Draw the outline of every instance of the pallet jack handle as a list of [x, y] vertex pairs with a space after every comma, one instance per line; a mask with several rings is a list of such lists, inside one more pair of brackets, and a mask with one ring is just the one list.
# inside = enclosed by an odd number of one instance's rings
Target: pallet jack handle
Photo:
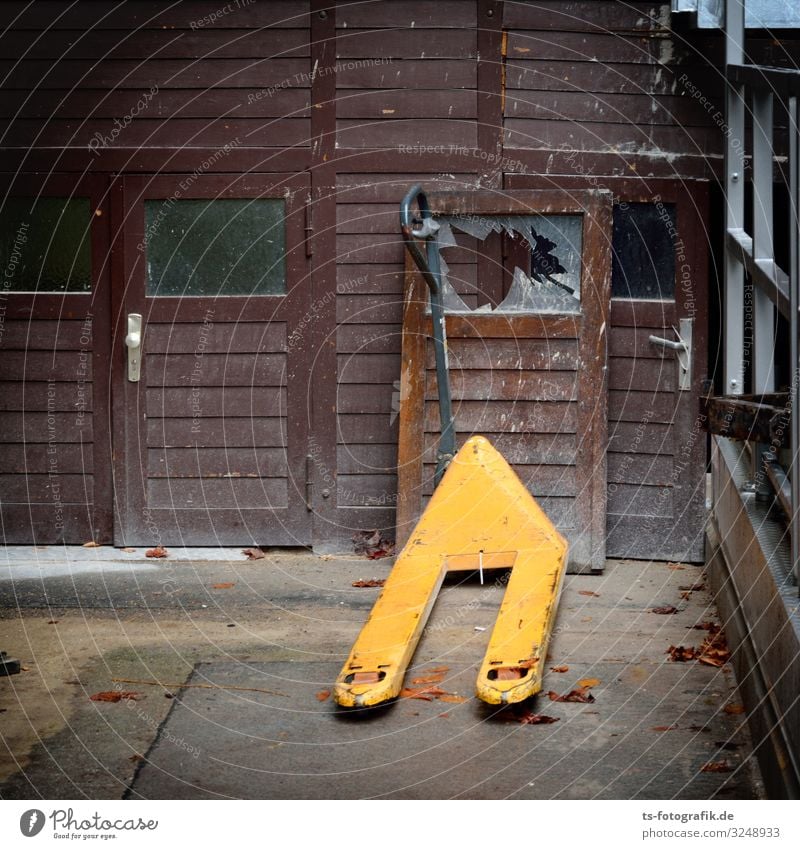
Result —
[[[434, 486], [438, 485], [446, 469], [456, 452], [454, 424], [448, 367], [447, 346], [438, 237], [439, 224], [434, 220], [426, 195], [421, 186], [417, 184], [411, 187], [402, 200], [400, 213], [401, 227], [406, 247], [428, 286], [430, 291], [431, 313], [436, 366], [440, 421], [440, 437], [434, 481]], [[415, 200], [420, 216], [412, 217], [412, 205]]]

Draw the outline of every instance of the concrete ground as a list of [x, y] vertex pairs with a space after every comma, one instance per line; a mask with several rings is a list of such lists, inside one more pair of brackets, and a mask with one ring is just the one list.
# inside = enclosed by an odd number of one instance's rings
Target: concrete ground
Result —
[[[464, 700], [405, 700], [365, 715], [341, 714], [326, 695], [380, 590], [352, 587], [353, 580], [387, 576], [391, 562], [278, 551], [251, 563], [238, 552], [188, 550], [161, 561], [145, 560], [142, 551], [38, 549], [8, 549], [0, 574], [0, 648], [21, 659], [25, 671], [0, 681], [0, 798], [579, 798], [756, 798], [763, 791], [731, 668], [669, 661], [670, 645], [699, 646], [706, 632], [691, 627], [717, 618], [705, 585], [701, 568], [689, 565], [611, 560], [603, 576], [567, 576], [549, 656], [548, 671], [543, 693], [522, 713], [496, 712], [472, 698], [472, 686], [501, 597], [500, 585], [478, 583], [477, 577], [451, 576], [443, 588], [407, 678], [444, 667], [440, 687]], [[593, 703], [551, 702], [545, 692], [566, 693], [589, 678]], [[92, 701], [90, 695], [116, 689], [134, 692], [137, 697], [116, 702]], [[550, 724], [520, 723], [530, 710], [559, 720]], [[676, 606], [677, 614], [656, 614], [651, 607]]]

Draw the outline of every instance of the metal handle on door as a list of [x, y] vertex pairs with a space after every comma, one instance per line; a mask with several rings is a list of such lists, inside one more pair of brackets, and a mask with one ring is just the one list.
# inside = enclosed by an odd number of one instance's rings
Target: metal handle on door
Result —
[[677, 351], [679, 367], [679, 390], [686, 391], [691, 389], [692, 345], [692, 318], [681, 318], [680, 323], [680, 331], [673, 329], [678, 337], [678, 341], [667, 340], [651, 334], [649, 338], [650, 343]]
[[141, 354], [141, 349], [142, 315], [133, 313], [128, 315], [128, 331], [125, 340], [125, 344], [128, 350], [128, 380], [131, 382], [138, 382], [140, 378]]

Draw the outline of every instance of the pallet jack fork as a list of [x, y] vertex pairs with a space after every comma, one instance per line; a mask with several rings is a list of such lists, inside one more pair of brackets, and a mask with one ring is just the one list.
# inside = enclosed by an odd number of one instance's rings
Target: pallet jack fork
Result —
[[[456, 454], [447, 368], [445, 330], [436, 236], [437, 227], [421, 187], [413, 186], [401, 205], [401, 224], [407, 246], [431, 290], [431, 305], [442, 427], [434, 494], [399, 557], [337, 680], [334, 692], [336, 702], [343, 707], [364, 707], [380, 704], [398, 696], [408, 667], [447, 572], [460, 571], [485, 572], [495, 570], [511, 570], [501, 607], [477, 678], [476, 695], [485, 702], [495, 705], [517, 703], [539, 692], [568, 554], [567, 544], [499, 452], [482, 436], [472, 436]], [[413, 230], [410, 209], [416, 198], [422, 218]], [[418, 243], [421, 238], [426, 242], [424, 253]]]

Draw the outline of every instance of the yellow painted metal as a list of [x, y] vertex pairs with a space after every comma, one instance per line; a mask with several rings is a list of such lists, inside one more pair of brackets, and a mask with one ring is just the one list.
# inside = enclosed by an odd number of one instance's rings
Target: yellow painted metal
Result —
[[[454, 458], [398, 559], [335, 684], [335, 700], [346, 707], [376, 705], [400, 695], [405, 674], [447, 571], [512, 569], [501, 606], [477, 680], [476, 693], [483, 701], [496, 705], [522, 701], [540, 690], [548, 642], [554, 622], [567, 556], [567, 544], [503, 458], [482, 435], [470, 438]], [[500, 592], [504, 584], [501, 578], [495, 585]]]

